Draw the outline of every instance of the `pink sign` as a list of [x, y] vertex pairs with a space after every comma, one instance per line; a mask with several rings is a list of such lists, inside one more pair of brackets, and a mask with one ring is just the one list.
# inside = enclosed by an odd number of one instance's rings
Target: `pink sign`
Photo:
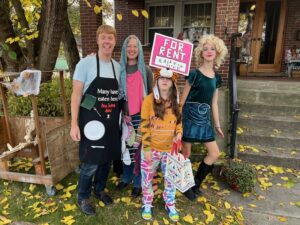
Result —
[[150, 58], [150, 66], [161, 68], [167, 68], [173, 71], [184, 75], [188, 75], [190, 67], [193, 49], [193, 44], [186, 42], [173, 38], [157, 33], [155, 33], [153, 45]]

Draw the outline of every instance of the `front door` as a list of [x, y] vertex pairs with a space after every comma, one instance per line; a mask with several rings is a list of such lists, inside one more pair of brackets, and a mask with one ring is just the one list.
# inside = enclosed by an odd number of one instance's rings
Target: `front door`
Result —
[[[287, 0], [255, 0], [245, 1], [241, 0], [240, 14], [241, 16], [241, 10], [245, 10], [246, 7], [247, 16], [244, 18], [248, 18], [248, 24], [244, 41], [248, 39], [248, 44], [245, 45], [246, 51], [249, 55], [247, 59], [247, 72], [258, 72], [273, 73], [280, 72], [283, 49], [284, 27], [287, 8]], [[241, 20], [240, 25], [241, 27]]]

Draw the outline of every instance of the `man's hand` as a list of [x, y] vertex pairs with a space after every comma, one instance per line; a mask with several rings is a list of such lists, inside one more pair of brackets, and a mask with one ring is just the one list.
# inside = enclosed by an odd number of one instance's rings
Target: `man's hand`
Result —
[[80, 130], [77, 124], [75, 127], [75, 125], [73, 126], [71, 126], [70, 135], [73, 141], [75, 141], [79, 142], [81, 138], [80, 134]]

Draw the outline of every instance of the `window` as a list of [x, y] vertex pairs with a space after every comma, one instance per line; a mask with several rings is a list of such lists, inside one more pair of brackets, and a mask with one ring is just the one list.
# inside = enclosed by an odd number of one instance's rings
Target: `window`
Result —
[[155, 0], [155, 4], [153, 0], [145, 0], [147, 5], [149, 14], [149, 20], [146, 21], [146, 38], [148, 43], [152, 44], [155, 32], [157, 32], [169, 36], [177, 38], [181, 34], [182, 37], [197, 45], [198, 40], [201, 35], [213, 32], [214, 18], [214, 4], [215, 0], [178, 0], [171, 4], [166, 3], [166, 0]]
[[183, 39], [187, 39], [196, 46], [197, 46], [200, 36], [211, 33], [210, 32], [211, 22], [211, 12], [212, 4], [210, 3], [204, 3], [200, 4], [188, 4], [184, 5], [184, 14], [183, 35]]
[[174, 9], [175, 7], [171, 5], [172, 6], [154, 6], [149, 8], [150, 15], [149, 22], [149, 40], [153, 40], [155, 32], [160, 33], [169, 36], [173, 37], [174, 33]]

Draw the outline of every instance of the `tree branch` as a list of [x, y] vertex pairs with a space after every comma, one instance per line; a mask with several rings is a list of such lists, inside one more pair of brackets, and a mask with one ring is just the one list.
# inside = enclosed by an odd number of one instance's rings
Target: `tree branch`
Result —
[[[20, 1], [21, 0], [12, 0], [12, 4], [15, 10], [19, 20], [22, 27], [22, 28], [26, 28], [29, 29], [29, 25], [27, 19], [26, 19], [24, 10]], [[26, 40], [27, 54], [27, 63], [30, 65], [34, 65], [34, 46], [33, 41], [29, 40]]]
[[[0, 42], [5, 43], [6, 39], [10, 37], [15, 37], [15, 34], [12, 23], [10, 19], [10, 12], [9, 5], [8, 1], [0, 1]], [[10, 71], [18, 71], [19, 69], [19, 65], [24, 61], [24, 57], [22, 53], [21, 49], [18, 43], [16, 42], [11, 43], [13, 44], [8, 44], [9, 47], [11, 51], [15, 52], [17, 56], [17, 60], [13, 60], [9, 58], [8, 54], [6, 51], [3, 57], [4, 60], [7, 65], [7, 70]]]

